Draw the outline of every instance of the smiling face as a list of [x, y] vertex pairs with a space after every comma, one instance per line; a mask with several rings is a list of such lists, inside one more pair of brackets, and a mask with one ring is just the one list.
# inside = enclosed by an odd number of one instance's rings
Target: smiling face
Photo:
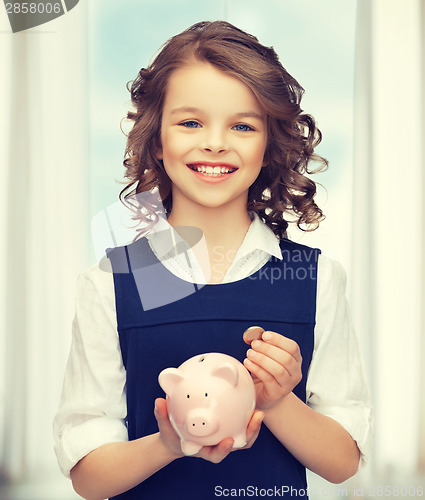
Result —
[[267, 131], [266, 116], [258, 101], [250, 88], [239, 80], [221, 71], [209, 63], [195, 62], [177, 69], [169, 78], [162, 116], [161, 129], [161, 149], [157, 157], [163, 160], [164, 167], [172, 183], [173, 210], [192, 210], [203, 207], [213, 208], [224, 207], [246, 211], [249, 188], [257, 178], [264, 163], [264, 155], [267, 143]]

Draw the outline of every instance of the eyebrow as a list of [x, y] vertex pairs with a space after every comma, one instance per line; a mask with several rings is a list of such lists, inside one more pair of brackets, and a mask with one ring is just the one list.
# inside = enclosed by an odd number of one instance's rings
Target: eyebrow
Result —
[[[247, 111], [245, 112], [241, 112], [234, 115], [235, 118], [253, 118], [257, 119], [261, 121], [264, 121], [264, 117], [260, 114], [256, 112], [252, 111]], [[181, 106], [183, 107], [176, 108], [172, 110], [170, 114], [177, 114], [182, 112], [193, 113], [202, 113], [202, 110], [198, 108], [193, 107]]]
[[237, 113], [235, 116], [235, 117], [240, 118], [245, 118], [245, 117], [249, 118], [249, 117], [257, 119], [262, 121], [264, 120], [264, 116], [252, 111], [250, 111], [246, 112]]
[[200, 109], [192, 107], [187, 107], [183, 106], [183, 107], [176, 108], [172, 110], [170, 114], [176, 114], [182, 112], [195, 113], [200, 112]]

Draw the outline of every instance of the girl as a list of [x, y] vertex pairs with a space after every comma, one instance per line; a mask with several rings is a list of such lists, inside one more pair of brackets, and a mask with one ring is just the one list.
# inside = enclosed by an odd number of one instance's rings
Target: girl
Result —
[[[63, 472], [71, 477], [75, 490], [86, 499], [196, 499], [223, 496], [308, 496], [305, 467], [333, 482], [341, 482], [353, 475], [369, 454], [371, 412], [360, 358], [344, 298], [345, 276], [340, 266], [315, 250], [286, 240], [288, 217], [292, 216], [300, 228], [315, 229], [324, 215], [314, 202], [315, 183], [305, 175], [312, 160], [327, 163], [312, 152], [322, 137], [312, 117], [300, 110], [302, 88], [282, 67], [274, 50], [261, 45], [254, 37], [225, 22], [203, 22], [170, 39], [149, 67], [140, 71], [130, 90], [136, 111], [127, 115], [135, 123], [128, 137], [126, 157], [127, 196], [158, 188], [168, 221], [154, 213], [150, 232], [126, 247], [109, 251], [112, 275], [95, 266], [79, 277], [71, 353], [66, 373], [62, 401], [54, 424], [57, 456]], [[195, 457], [184, 457], [176, 434], [172, 428], [157, 377], [163, 368], [179, 365], [193, 355], [211, 351], [228, 353], [243, 362], [256, 382], [257, 408], [247, 428], [247, 444], [243, 449], [232, 450], [232, 438], [226, 438], [216, 446], [204, 447]], [[208, 258], [198, 249], [164, 257], [159, 236], [164, 228], [177, 237], [182, 225], [202, 229]], [[247, 348], [241, 335], [251, 325], [261, 325], [266, 331]], [[163, 301], [164, 293], [177, 290], [178, 295]]]

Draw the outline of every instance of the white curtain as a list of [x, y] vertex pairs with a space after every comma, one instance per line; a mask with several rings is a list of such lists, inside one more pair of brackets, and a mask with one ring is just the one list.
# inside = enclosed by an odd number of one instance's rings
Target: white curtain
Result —
[[76, 276], [88, 263], [87, 197], [88, 183], [88, 115], [89, 111], [86, 46], [86, 2], [81, 2], [78, 6], [62, 17], [32, 30], [11, 34], [6, 15], [1, 21], [0, 59], [2, 63], [0, 82], [0, 163], [1, 167], [0, 208], [0, 332], [0, 463], [2, 475], [14, 481], [43, 481], [46, 477], [59, 476], [53, 450], [51, 423], [58, 403], [65, 363], [69, 346]]
[[376, 420], [376, 436], [372, 467], [373, 481], [386, 478], [386, 484], [394, 485], [401, 480], [407, 481], [418, 473], [418, 456], [424, 453], [424, 410], [425, 388], [423, 380], [421, 333], [424, 326], [422, 312], [424, 296], [424, 238], [425, 218], [423, 201], [424, 185], [422, 138], [423, 101], [421, 8], [424, 4], [419, 0], [359, 0], [358, 18], [355, 111], [355, 148], [352, 239], [353, 247], [353, 309], [367, 360], [372, 389]]
[[[45, 486], [21, 498], [64, 499], [72, 496], [68, 482], [67, 497], [52, 486], [51, 477], [60, 478], [52, 448], [51, 421], [58, 402], [69, 343], [74, 300], [74, 287], [77, 274], [89, 264], [89, 176], [88, 83], [86, 30], [88, 2], [82, 1], [67, 14], [36, 29], [11, 35], [6, 16], [0, 18], [0, 110], [0, 274], [0, 482], [3, 474], [17, 481], [37, 481]], [[352, 252], [353, 256], [350, 275], [352, 307], [371, 383], [376, 419], [376, 440], [372, 463], [368, 470], [370, 484], [406, 482], [419, 471], [418, 462], [425, 470], [425, 371], [421, 366], [425, 352], [422, 344], [425, 277], [424, 252], [425, 230], [423, 155], [422, 147], [423, 89], [421, 40], [423, 24], [422, 0], [358, 0], [353, 188]], [[233, 3], [223, 0], [220, 5], [225, 14]]]

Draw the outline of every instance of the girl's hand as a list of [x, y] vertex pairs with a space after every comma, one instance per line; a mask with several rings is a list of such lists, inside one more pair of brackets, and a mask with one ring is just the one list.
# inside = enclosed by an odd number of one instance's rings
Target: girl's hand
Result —
[[281, 335], [275, 332], [265, 331], [262, 335], [261, 340], [252, 340], [251, 347], [247, 352], [247, 359], [244, 360], [245, 367], [250, 371], [253, 376], [257, 398], [257, 408], [264, 410], [271, 408], [290, 393], [297, 384], [301, 381], [302, 377], [301, 367], [302, 359], [298, 344], [292, 340]]
[[[170, 423], [165, 399], [158, 397], [155, 401], [155, 409], [154, 413], [157, 420], [161, 438], [163, 442], [173, 455], [177, 458], [184, 457], [180, 444], [180, 439]], [[232, 449], [233, 443], [233, 438], [225, 438], [218, 444], [214, 446], [204, 446], [195, 456], [216, 463], [220, 462], [232, 451], [237, 451]], [[251, 418], [247, 428], [247, 444], [242, 449], [250, 448], [255, 441], [259, 433], [264, 415], [261, 411], [255, 410]]]
[[154, 415], [157, 421], [161, 439], [164, 444], [173, 456], [174, 454], [176, 459], [184, 456], [180, 444], [180, 439], [171, 424], [169, 419], [166, 401], [164, 398], [157, 398], [155, 401]]
[[226, 438], [215, 446], [204, 446], [195, 456], [208, 460], [214, 463], [219, 463], [231, 452], [250, 448], [253, 444], [258, 436], [264, 416], [263, 411], [255, 410], [248, 424], [247, 431], [247, 444], [242, 448], [233, 449], [233, 438]]

